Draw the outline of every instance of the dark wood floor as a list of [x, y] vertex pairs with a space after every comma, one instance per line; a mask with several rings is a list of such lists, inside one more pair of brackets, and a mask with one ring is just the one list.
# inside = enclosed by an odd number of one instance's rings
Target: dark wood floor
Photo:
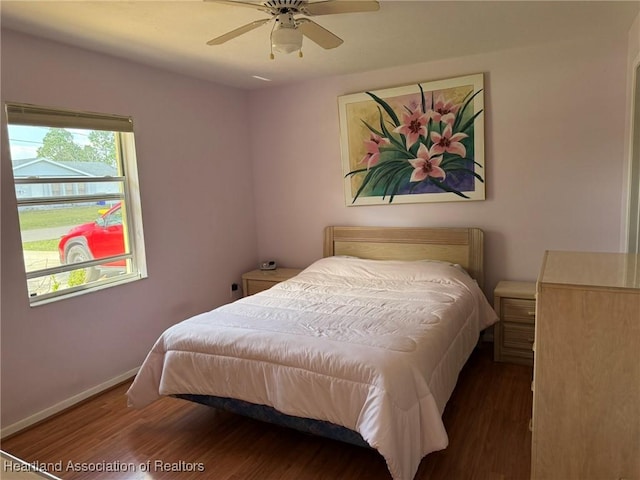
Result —
[[[141, 410], [127, 409], [124, 395], [128, 385], [122, 385], [52, 419], [2, 442], [2, 449], [29, 462], [51, 463], [56, 471], [51, 472], [66, 480], [90, 479], [109, 480], [189, 480], [193, 479], [236, 480], [343, 480], [390, 480], [390, 476], [383, 459], [375, 451], [311, 436], [177, 399], [165, 398]], [[530, 387], [532, 372], [530, 367], [496, 363], [492, 362], [490, 343], [475, 351], [461, 373], [458, 384], [443, 417], [450, 439], [449, 448], [430, 454], [422, 460], [415, 480], [472, 480], [529, 479], [531, 438], [528, 428], [532, 399]], [[130, 471], [110, 472], [80, 471], [96, 467]], [[143, 471], [148, 464], [151, 471]]]

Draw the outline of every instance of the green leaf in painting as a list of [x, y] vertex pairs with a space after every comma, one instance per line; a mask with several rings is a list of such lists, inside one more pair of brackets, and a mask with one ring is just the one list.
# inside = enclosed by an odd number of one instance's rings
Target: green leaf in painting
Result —
[[469, 98], [466, 101], [463, 106], [460, 110], [452, 127], [454, 132], [458, 132], [457, 128], [466, 109], [469, 104], [475, 97], [476, 96], [484, 90], [482, 89], [481, 89], [476, 92]]
[[450, 156], [445, 156], [443, 161], [441, 162], [440, 167], [446, 170], [451, 167], [464, 167], [466, 162], [471, 162], [480, 168], [483, 168], [483, 166], [471, 158], [466, 157]]
[[380, 127], [383, 133], [384, 137], [389, 139], [391, 143], [404, 150], [405, 149], [404, 144], [406, 141], [405, 137], [402, 133], [400, 135], [402, 143], [398, 141], [392, 133], [392, 132], [388, 130], [384, 122], [384, 118], [382, 112], [378, 106], [378, 110], [380, 115]]
[[473, 90], [471, 90], [463, 97], [462, 102], [465, 102], [469, 96], [470, 95], [473, 93]]
[[383, 100], [378, 97], [374, 94], [370, 92], [366, 92], [372, 99], [382, 107], [392, 120], [396, 127], [400, 125], [400, 122], [396, 114], [390, 106]]
[[391, 171], [384, 171], [383, 173], [379, 174], [376, 178], [372, 179], [371, 184], [371, 192], [375, 192], [377, 188], [380, 184], [382, 182], [394, 173]]
[[419, 83], [418, 86], [420, 90], [421, 98], [421, 102], [422, 112], [423, 114], [426, 113], [426, 101], [424, 92], [422, 87]]
[[367, 123], [366, 121], [362, 120], [362, 123], [373, 133], [381, 137], [384, 137], [384, 134], [380, 131], [376, 129]]
[[458, 167], [453, 167], [455, 168], [451, 168], [447, 169], [447, 172], [451, 172], [460, 171], [468, 173], [472, 175], [478, 179], [479, 181], [484, 182], [483, 178], [477, 173], [470, 169], [466, 168]]
[[348, 177], [349, 176], [353, 176], [359, 173], [361, 173], [365, 172], [369, 170], [368, 168], [361, 168], [363, 169], [358, 169], [347, 173], [344, 178]]
[[355, 202], [362, 192], [368, 183], [370, 179], [376, 170], [375, 167], [366, 172], [368, 173], [367, 174], [363, 180], [353, 199], [352, 203], [356, 203]]
[[[389, 131], [385, 128], [383, 124], [382, 125], [385, 131], [381, 131], [373, 127], [363, 120], [361, 120], [364, 125], [373, 133], [378, 136], [382, 138], [387, 138], [394, 146], [395, 144], [394, 150], [400, 149], [403, 151], [405, 150], [404, 146], [393, 137]], [[383, 147], [379, 147], [380, 151], [384, 151], [382, 150], [387, 148]]]
[[478, 112], [463, 125], [458, 132], [460, 132], [465, 133], [467, 129], [468, 129], [473, 125], [474, 121], [483, 111], [484, 110], [481, 110]]
[[469, 199], [469, 197], [465, 195], [461, 192], [452, 188], [436, 179], [430, 176], [430, 180], [437, 186], [443, 190], [447, 191], [448, 192], [453, 193], [463, 198]]
[[400, 172], [396, 175], [395, 174], [396, 182], [391, 190], [391, 194], [389, 199], [389, 203], [392, 203], [393, 199], [397, 194], [400, 189], [402, 184], [406, 177], [406, 172], [412, 170], [412, 167], [408, 167], [404, 166]]
[[371, 190], [375, 191], [379, 184], [384, 181], [383, 190], [383, 199], [391, 183], [396, 176], [398, 172], [402, 171], [406, 166], [406, 162], [402, 161], [394, 161], [388, 162], [384, 166], [380, 166], [384, 168], [384, 173], [374, 181]]

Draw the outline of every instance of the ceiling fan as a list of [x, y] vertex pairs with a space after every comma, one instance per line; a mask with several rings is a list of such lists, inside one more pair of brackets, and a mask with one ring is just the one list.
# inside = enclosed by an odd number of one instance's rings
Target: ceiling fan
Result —
[[343, 43], [342, 39], [309, 18], [296, 18], [296, 15], [313, 16], [347, 13], [369, 12], [379, 10], [379, 1], [367, 0], [323, 0], [319, 1], [299, 0], [272, 0], [253, 3], [249, 1], [221, 0], [204, 0], [230, 5], [252, 8], [268, 13], [272, 17], [255, 21], [240, 27], [207, 42], [208, 45], [219, 45], [274, 20], [271, 33], [271, 52], [270, 59], [274, 58], [273, 50], [282, 53], [291, 53], [297, 50], [302, 58], [302, 43], [304, 35], [324, 49], [336, 48]]

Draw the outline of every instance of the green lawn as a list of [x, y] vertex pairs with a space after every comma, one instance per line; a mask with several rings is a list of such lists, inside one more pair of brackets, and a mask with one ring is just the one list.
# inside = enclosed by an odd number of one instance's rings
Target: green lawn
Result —
[[28, 251], [57, 251], [59, 240], [57, 239], [51, 239], [45, 240], [35, 241], [23, 243], [23, 250]]
[[99, 216], [99, 209], [109, 208], [105, 206], [91, 205], [93, 206], [72, 207], [56, 208], [48, 210], [33, 210], [21, 211], [19, 214], [21, 231], [25, 230], [63, 226], [74, 226], [93, 221]]

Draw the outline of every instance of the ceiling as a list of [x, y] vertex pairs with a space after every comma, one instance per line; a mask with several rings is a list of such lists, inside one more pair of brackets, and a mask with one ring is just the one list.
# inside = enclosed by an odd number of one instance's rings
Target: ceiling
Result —
[[[319, 16], [312, 19], [343, 39], [345, 44], [333, 50], [324, 50], [305, 38], [303, 45], [304, 56], [276, 54], [275, 60], [270, 60], [270, 25], [265, 25], [219, 46], [206, 46], [208, 40], [267, 15], [254, 9], [196, 0], [158, 1], [20, 1], [2, 0], [0, 4], [1, 22], [3, 27], [232, 86], [245, 89], [255, 89], [301, 81], [305, 79], [367, 71], [383, 68], [571, 39], [626, 35], [640, 8], [640, 1], [419, 1], [381, 0], [378, 12]], [[269, 78], [270, 83], [253, 77]]]

